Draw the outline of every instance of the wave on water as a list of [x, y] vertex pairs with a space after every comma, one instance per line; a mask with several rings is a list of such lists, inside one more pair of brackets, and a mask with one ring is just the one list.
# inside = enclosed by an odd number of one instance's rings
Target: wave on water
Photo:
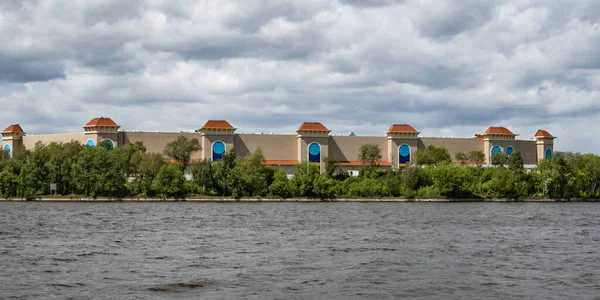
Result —
[[178, 283], [173, 283], [158, 285], [147, 288], [148, 291], [159, 292], [180, 292], [192, 289], [196, 289], [200, 288], [205, 287], [212, 283], [206, 282], [180, 282]]

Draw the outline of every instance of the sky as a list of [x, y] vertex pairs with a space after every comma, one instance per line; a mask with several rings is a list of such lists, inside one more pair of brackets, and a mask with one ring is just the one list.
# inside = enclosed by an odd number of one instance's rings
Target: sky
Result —
[[524, 139], [531, 139], [537, 129], [545, 129], [555, 136], [555, 150], [600, 153], [600, 1], [513, 0], [473, 0], [451, 1], [427, 0], [282, 0], [278, 1], [238, 0], [147, 0], [133, 1], [111, 0], [1, 0], [0, 10], [0, 127], [19, 122], [28, 134], [79, 132], [85, 123], [95, 117], [111, 117], [123, 130], [174, 131], [199, 129], [208, 119], [226, 119], [241, 133], [266, 132], [293, 134], [303, 121], [320, 121], [335, 134], [383, 135], [392, 124], [410, 124], [425, 136], [470, 137], [492, 126], [505, 126]]

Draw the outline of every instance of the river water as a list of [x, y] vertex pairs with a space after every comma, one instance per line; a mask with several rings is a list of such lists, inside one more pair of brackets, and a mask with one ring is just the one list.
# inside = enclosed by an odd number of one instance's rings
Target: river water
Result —
[[428, 299], [600, 299], [600, 204], [590, 203], [188, 203], [76, 203], [0, 202], [0, 298], [5, 299], [397, 299], [401, 298]]

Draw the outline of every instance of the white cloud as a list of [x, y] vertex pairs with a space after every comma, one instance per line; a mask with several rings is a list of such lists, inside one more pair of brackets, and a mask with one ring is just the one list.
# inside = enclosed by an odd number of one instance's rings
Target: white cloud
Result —
[[78, 131], [87, 120], [96, 116], [111, 116], [125, 129], [176, 130], [199, 128], [208, 118], [226, 118], [243, 132], [268, 131], [291, 133], [303, 121], [320, 121], [337, 132], [382, 135], [391, 123], [410, 123], [425, 135], [468, 136], [494, 125], [504, 125], [528, 139], [540, 127], [558, 136], [557, 149], [598, 153], [600, 129], [595, 128], [600, 110], [598, 91], [600, 87], [600, 5], [597, 1], [576, 0], [563, 3], [549, 0], [529, 0], [447, 3], [414, 0], [330, 1], [321, 0], [264, 2], [252, 0], [163, 1], [108, 1], [30, 0], [0, 2], [0, 36], [4, 42], [0, 46], [0, 124], [19, 122], [31, 133]]

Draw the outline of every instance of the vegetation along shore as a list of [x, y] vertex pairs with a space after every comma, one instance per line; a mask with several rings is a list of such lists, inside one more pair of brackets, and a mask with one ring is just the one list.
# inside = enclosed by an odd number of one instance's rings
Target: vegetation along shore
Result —
[[[348, 201], [450, 201], [563, 200], [568, 199], [583, 200], [600, 199], [600, 157], [594, 154], [556, 153], [549, 159], [543, 160], [534, 169], [525, 169], [520, 152], [514, 152], [509, 156], [500, 152], [493, 160], [494, 166], [488, 167], [453, 163], [446, 149], [439, 147], [430, 147], [417, 153], [415, 161], [401, 168], [380, 168], [381, 152], [377, 145], [366, 144], [361, 147], [360, 156], [363, 166], [358, 177], [341, 172], [335, 160], [324, 157], [325, 172], [320, 173], [318, 164], [304, 162], [297, 166], [293, 177], [289, 178], [283, 170], [263, 164], [264, 158], [260, 149], [244, 157], [236, 157], [234, 152], [225, 153], [221, 161], [190, 161], [191, 154], [201, 149], [198, 140], [181, 137], [166, 145], [164, 153], [148, 153], [142, 143], [134, 143], [113, 149], [102, 144], [92, 147], [83, 146], [79, 142], [39, 144], [34, 149], [21, 151], [10, 159], [5, 155], [0, 155], [0, 197], [4, 199], [77, 200], [143, 200], [185, 199], [193, 201], [280, 201], [285, 198], [291, 201], [312, 201], [325, 200]], [[478, 157], [478, 153], [457, 153], [457, 161], [461, 161], [458, 156]]]

